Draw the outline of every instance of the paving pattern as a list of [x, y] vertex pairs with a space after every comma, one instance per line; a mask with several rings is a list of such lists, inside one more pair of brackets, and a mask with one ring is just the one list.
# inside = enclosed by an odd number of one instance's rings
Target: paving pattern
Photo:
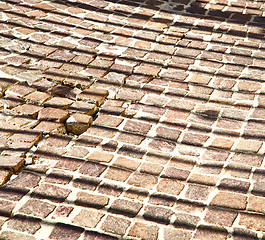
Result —
[[0, 239], [38, 240], [106, 240], [123, 239], [174, 240], [224, 240], [265, 239], [265, 59], [265, 2], [260, 0], [39, 0], [0, 0], [0, 185]]

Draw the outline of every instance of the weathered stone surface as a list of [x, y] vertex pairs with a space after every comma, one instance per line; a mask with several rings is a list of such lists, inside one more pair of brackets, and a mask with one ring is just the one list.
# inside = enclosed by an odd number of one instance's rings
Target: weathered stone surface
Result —
[[78, 135], [85, 132], [89, 127], [93, 120], [93, 118], [92, 117], [85, 114], [82, 114], [76, 113], [74, 114], [66, 120], [66, 127], [67, 131], [74, 134], [78, 134]]

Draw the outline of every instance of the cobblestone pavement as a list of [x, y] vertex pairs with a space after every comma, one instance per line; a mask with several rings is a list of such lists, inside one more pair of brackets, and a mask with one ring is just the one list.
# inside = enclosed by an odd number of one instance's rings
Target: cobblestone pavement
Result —
[[34, 240], [39, 239], [72, 240], [156, 239], [163, 240], [214, 240], [265, 239], [265, 79], [265, 14], [265, 2], [261, 0], [34, 0], [0, 0], [0, 185], [0, 239]]

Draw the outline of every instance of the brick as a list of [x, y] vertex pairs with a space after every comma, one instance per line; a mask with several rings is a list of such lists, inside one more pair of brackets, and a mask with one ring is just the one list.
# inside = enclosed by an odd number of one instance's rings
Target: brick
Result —
[[194, 174], [191, 174], [188, 180], [188, 182], [193, 183], [201, 184], [210, 186], [214, 186], [218, 183], [220, 179], [219, 178], [214, 176], [210, 176], [202, 174], [192, 173]]
[[207, 149], [206, 150], [203, 155], [202, 158], [204, 160], [208, 160], [212, 161], [214, 158], [214, 161], [222, 161], [222, 162], [226, 161], [229, 155], [229, 152], [219, 150]]
[[145, 153], [143, 149], [139, 147], [130, 145], [125, 145], [125, 144], [118, 150], [118, 154], [124, 155], [128, 157], [130, 157], [140, 159], [144, 156]]
[[140, 172], [143, 173], [151, 174], [152, 175], [159, 176], [161, 173], [163, 169], [163, 166], [157, 164], [147, 163], [149, 162], [145, 162], [141, 165], [140, 170]]
[[91, 228], [95, 228], [104, 215], [103, 213], [96, 211], [88, 209], [82, 209], [71, 222], [79, 226]]
[[80, 236], [84, 230], [83, 228], [62, 223], [57, 223], [54, 228], [49, 237], [53, 239], [60, 240], [77, 240]]
[[84, 192], [78, 192], [76, 196], [75, 204], [82, 206], [89, 207], [97, 208], [99, 209], [104, 207], [108, 204], [109, 200], [109, 198], [105, 196], [99, 195], [91, 194]]
[[145, 94], [140, 91], [127, 89], [122, 89], [118, 92], [117, 97], [117, 99], [119, 99], [133, 102], [137, 102], [141, 100], [144, 95]]
[[84, 113], [89, 115], [92, 116], [97, 112], [97, 106], [94, 104], [88, 103], [84, 101], [76, 101], [66, 110], [72, 113]]
[[99, 115], [96, 120], [95, 120], [93, 125], [107, 127], [115, 128], [119, 126], [123, 121], [123, 119], [119, 117], [109, 115], [101, 114], [103, 115]]
[[265, 220], [264, 215], [253, 214], [241, 213], [240, 215], [239, 222], [238, 224], [245, 227], [245, 228], [256, 231], [264, 231], [265, 229]]
[[85, 233], [84, 240], [117, 240], [118, 238], [105, 234], [92, 231], [86, 231]]
[[209, 208], [208, 210], [207, 208], [206, 214], [204, 218], [204, 221], [208, 223], [217, 225], [222, 226], [231, 227], [237, 216], [237, 213], [232, 211], [222, 210], [221, 209]]
[[48, 138], [43, 139], [41, 142], [42, 145], [47, 146], [53, 147], [62, 148], [66, 147], [72, 139], [70, 136], [58, 134], [50, 134]]
[[54, 87], [50, 90], [49, 89], [49, 93], [51, 93], [53, 95], [63, 97], [68, 96], [72, 90], [72, 88], [66, 86], [58, 85]]
[[145, 188], [152, 189], [155, 184], [156, 184], [158, 180], [156, 176], [148, 175], [149, 174], [138, 173], [133, 173], [128, 181], [128, 184], [130, 184], [137, 187], [141, 187]]
[[43, 107], [38, 106], [36, 105], [28, 104], [25, 104], [18, 106], [12, 109], [20, 115], [26, 116], [30, 116], [36, 118], [38, 114], [38, 113]]
[[234, 179], [225, 178], [220, 181], [219, 188], [220, 189], [228, 190], [238, 192], [247, 193], [248, 190], [250, 186], [250, 183], [243, 181], [235, 179]]
[[51, 217], [52, 219], [56, 219], [58, 217], [68, 217], [73, 210], [74, 209], [73, 207], [69, 207], [64, 205], [59, 205], [61, 206], [58, 206], [52, 214]]
[[94, 177], [98, 177], [105, 171], [107, 167], [103, 165], [98, 163], [90, 162], [88, 161], [83, 164], [79, 170], [80, 173], [86, 175]]
[[178, 213], [174, 216], [176, 216], [176, 218], [173, 224], [174, 224], [174, 226], [178, 228], [189, 229], [195, 229], [198, 224], [200, 220], [200, 217], [184, 213]]
[[75, 113], [66, 120], [66, 126], [67, 132], [68, 132], [79, 135], [80, 134], [84, 133], [89, 127], [93, 120], [93, 118], [92, 117], [85, 114]]
[[229, 139], [217, 137], [215, 138], [214, 138], [212, 142], [209, 146], [211, 147], [225, 149], [231, 149], [234, 143], [234, 141]]
[[162, 127], [158, 127], [156, 131], [156, 133], [157, 137], [166, 139], [168, 140], [177, 141], [177, 140], [181, 133], [181, 131], [171, 128]]
[[190, 145], [199, 146], [203, 146], [206, 141], [207, 141], [209, 137], [206, 135], [195, 133], [187, 133], [183, 136], [182, 143], [184, 143]]
[[63, 123], [52, 122], [46, 121], [42, 121], [33, 129], [35, 130], [44, 131], [42, 132], [57, 133], [66, 133], [66, 129]]
[[237, 151], [242, 152], [240, 151], [247, 152], [251, 152], [255, 153], [258, 152], [261, 147], [262, 143], [261, 141], [257, 141], [251, 140], [240, 139], [238, 143], [237, 144], [234, 149], [236, 150], [234, 151]]
[[162, 174], [161, 177], [175, 179], [182, 180], [186, 180], [188, 177], [190, 173], [189, 171], [175, 168], [173, 167], [167, 167]]
[[178, 110], [190, 111], [194, 109], [195, 108], [195, 104], [193, 102], [186, 100], [172, 100], [165, 106], [171, 109]]
[[106, 232], [115, 234], [123, 236], [130, 225], [131, 222], [129, 220], [122, 218], [114, 216], [109, 215], [105, 220], [101, 226], [101, 229]]
[[24, 96], [29, 94], [37, 90], [33, 87], [31, 87], [25, 84], [20, 83], [18, 84], [17, 84], [9, 88], [8, 89], [5, 93], [7, 95], [14, 95], [18, 97], [24, 97]]
[[44, 103], [44, 106], [47, 107], [57, 108], [64, 109], [64, 110], [70, 107], [74, 102], [74, 101], [64, 97], [53, 97], [53, 98], [49, 100]]
[[40, 221], [41, 221], [40, 219], [17, 215], [15, 215], [14, 217], [7, 222], [7, 226], [9, 229], [13, 229], [18, 231], [30, 234], [33, 234], [41, 228]]
[[108, 96], [108, 91], [106, 90], [101, 89], [97, 88], [90, 88], [85, 90], [76, 96], [78, 100], [83, 100], [88, 102], [96, 104], [98, 106], [102, 105], [102, 104], [107, 96]]
[[38, 119], [41, 120], [50, 121], [59, 122], [59, 123], [63, 122], [68, 118], [69, 114], [67, 111], [60, 109], [53, 108], [49, 107], [42, 109], [38, 114]]
[[184, 184], [179, 181], [175, 180], [167, 179], [161, 179], [158, 184], [156, 188], [157, 188], [157, 191], [173, 195], [179, 195], [182, 190], [183, 190], [184, 186]]
[[39, 81], [33, 83], [32, 86], [33, 87], [40, 91], [46, 91], [55, 86], [55, 83], [44, 78]]
[[53, 170], [44, 178], [44, 182], [50, 183], [53, 184], [60, 184], [65, 185], [69, 183], [72, 179], [73, 176], [70, 174], [64, 171], [58, 170]]
[[87, 158], [87, 160], [95, 162], [95, 161], [98, 162], [105, 162], [109, 163], [113, 158], [113, 155], [109, 153], [103, 152], [95, 151], [91, 153]]
[[265, 209], [265, 199], [262, 197], [250, 196], [248, 200], [247, 210], [250, 211], [258, 212], [259, 213], [263, 213], [264, 215]]
[[100, 180], [97, 179], [84, 176], [77, 178], [73, 180], [73, 187], [84, 190], [95, 190], [98, 185], [99, 185], [100, 181]]
[[24, 165], [24, 161], [25, 161], [24, 159], [20, 157], [6, 156], [2, 156], [0, 157], [1, 159], [0, 168], [5, 169], [10, 169], [16, 172], [17, 171]]
[[140, 135], [129, 133], [124, 132], [120, 132], [118, 136], [117, 135], [117, 140], [121, 142], [135, 145], [140, 145], [145, 138], [145, 137]]
[[234, 209], [246, 209], [246, 203], [247, 199], [246, 195], [241, 194], [237, 193], [230, 192], [220, 191], [214, 197], [210, 204], [212, 206], [216, 206]]
[[77, 147], [78, 146], [91, 147], [95, 147], [101, 143], [103, 139], [95, 137], [82, 134], [81, 136], [80, 134], [80, 136], [76, 142]]
[[7, 169], [0, 169], [0, 186], [1, 186], [5, 183], [7, 182], [11, 175], [11, 171]]
[[18, 106], [24, 103], [24, 100], [23, 100], [16, 96], [10, 95], [8, 95], [0, 99], [0, 107], [6, 109], [10, 109]]
[[140, 239], [156, 240], [158, 237], [158, 232], [159, 228], [155, 225], [146, 224], [141, 222], [135, 222], [133, 226], [131, 227], [129, 231], [128, 236], [136, 237]]
[[51, 98], [51, 95], [47, 93], [38, 91], [35, 91], [31, 93], [26, 96], [25, 97], [25, 98], [28, 103], [37, 104], [41, 105], [50, 98]]
[[162, 205], [168, 207], [172, 207], [174, 204], [176, 200], [176, 198], [174, 197], [168, 196], [164, 194], [159, 194], [159, 193], [157, 194], [156, 193], [152, 194], [149, 198], [149, 201], [148, 202], [152, 204], [158, 205]]
[[[91, 78], [78, 73], [73, 73], [71, 74], [65, 78], [63, 82], [65, 86], [66, 85], [72, 87], [77, 87], [81, 89], [84, 89], [90, 87], [92, 83]], [[78, 66], [81, 70], [81, 68], [83, 69], [84, 67], [78, 63], [75, 62], [71, 63], [73, 62], [69, 63], [68, 62], [68, 67], [70, 64], [74, 64], [74, 66]], [[71, 60], [74, 61], [75, 59]], [[89, 59], [88, 57], [87, 59]], [[86, 55], [87, 57], [87, 54]]]
[[173, 152], [176, 146], [176, 144], [172, 142], [161, 140], [154, 139], [156, 140], [152, 140], [149, 144], [149, 146], [153, 149], [158, 150], [164, 152]]
[[193, 184], [189, 184], [185, 194], [185, 198], [186, 197], [190, 199], [203, 201], [207, 201], [209, 197], [211, 191], [209, 187], [202, 186]]
[[62, 188], [54, 185], [48, 184], [42, 184], [36, 188], [32, 193], [32, 197], [40, 199], [46, 199], [50, 200], [54, 202], [62, 202], [67, 198], [71, 191], [67, 189]]
[[127, 158], [123, 157], [118, 157], [113, 164], [113, 166], [115, 166], [131, 170], [135, 170], [140, 166], [140, 162]]
[[33, 236], [26, 234], [16, 232], [8, 231], [3, 231], [0, 235], [0, 239], [10, 240], [14, 239], [27, 240], [35, 240], [37, 239]]
[[247, 166], [251, 166], [251, 167], [255, 166], [257, 167], [261, 165], [263, 158], [264, 157], [252, 154], [239, 153], [235, 153], [231, 158], [230, 161], [235, 163], [242, 164]]
[[195, 239], [203, 239], [207, 240], [216, 239], [224, 240], [227, 239], [228, 235], [227, 231], [223, 228], [213, 227], [204, 226], [200, 226], [199, 229], [198, 227], [194, 236]]
[[16, 66], [21, 66], [22, 64], [26, 64], [30, 62], [30, 58], [21, 56], [22, 55], [17, 55], [15, 56], [6, 57], [2, 60], [4, 60], [4, 62], [8, 63], [8, 64]]
[[209, 83], [212, 77], [212, 76], [200, 74], [201, 73], [192, 73], [192, 75], [187, 78], [187, 82], [188, 81], [192, 83], [202, 84], [206, 84], [205, 85]]
[[1, 216], [10, 217], [14, 208], [15, 208], [15, 203], [8, 201], [4, 200], [0, 200]]
[[104, 178], [107, 178], [112, 180], [124, 182], [128, 179], [132, 172], [130, 171], [125, 170], [117, 168], [111, 167], [108, 170], [107, 168], [106, 174], [105, 172]]
[[1, 93], [7, 89], [9, 87], [16, 83], [17, 81], [11, 78], [7, 78], [1, 77], [0, 80], [0, 91]]
[[36, 174], [28, 172], [24, 171], [26, 172], [21, 171], [16, 178], [14, 178], [8, 182], [8, 186], [19, 188], [32, 188], [36, 187], [39, 183], [41, 179], [40, 176], [39, 176]]
[[174, 213], [172, 210], [165, 208], [153, 206], [147, 206], [144, 208], [144, 212], [143, 217], [148, 220], [154, 221], [160, 223], [168, 224], [170, 221], [170, 219]]
[[149, 124], [144, 123], [136, 121], [131, 120], [127, 120], [123, 129], [126, 131], [138, 133], [143, 134], [147, 134], [151, 128], [151, 125]]
[[98, 192], [104, 194], [113, 196], [117, 197], [121, 195], [123, 193], [124, 189], [123, 187], [113, 184], [109, 184], [105, 182], [103, 183], [101, 183], [98, 188]]
[[192, 232], [188, 231], [187, 231], [180, 229], [165, 228], [164, 233], [163, 239], [166, 240], [170, 240], [176, 238], [174, 239], [183, 240], [190, 240], [192, 236]]
[[253, 239], [257, 239], [258, 237], [257, 238], [257, 233], [247, 229], [243, 228], [234, 228], [233, 235], [233, 239], [237, 240], [246, 239], [248, 240]]
[[32, 199], [34, 200], [29, 200], [20, 208], [18, 212], [26, 215], [30, 215], [41, 218], [45, 218], [54, 210], [56, 206], [52, 204], [38, 200], [36, 200]]
[[114, 201], [108, 210], [114, 213], [125, 215], [131, 217], [135, 217], [139, 212], [143, 205], [141, 203], [137, 202], [130, 201], [125, 199], [118, 199]]

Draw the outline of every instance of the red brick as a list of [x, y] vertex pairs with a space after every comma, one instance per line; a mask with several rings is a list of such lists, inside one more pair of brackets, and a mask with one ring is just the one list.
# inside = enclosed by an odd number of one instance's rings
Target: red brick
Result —
[[156, 188], [158, 192], [161, 192], [173, 195], [179, 195], [182, 190], [183, 190], [184, 186], [184, 184], [179, 181], [175, 180], [167, 179], [161, 179], [158, 184]]
[[185, 197], [186, 197], [190, 199], [204, 201], [208, 200], [211, 190], [209, 187], [202, 186], [193, 184], [189, 184], [188, 187], [187, 192], [186, 190]]
[[187, 179], [190, 173], [189, 171], [181, 169], [179, 169], [172, 167], [167, 167], [162, 174], [161, 177], [168, 178], [172, 179], [185, 180]]
[[25, 160], [24, 159], [20, 157], [6, 156], [1, 156], [1, 159], [0, 168], [9, 169], [11, 169], [16, 172], [17, 171], [23, 166]]
[[224, 226], [231, 227], [237, 216], [237, 213], [232, 211], [222, 210], [220, 209], [208, 208], [205, 216], [204, 219], [207, 223], [214, 224], [221, 226]]
[[78, 227], [62, 223], [57, 223], [54, 228], [49, 237], [53, 239], [60, 240], [77, 240], [80, 236], [84, 230], [83, 228]]
[[24, 104], [20, 106], [18, 106], [12, 109], [15, 111], [20, 115], [27, 116], [31, 116], [35, 118], [37, 117], [38, 113], [43, 107], [38, 106], [36, 105], [28, 104]]
[[105, 196], [101, 195], [90, 194], [85, 192], [78, 192], [76, 196], [75, 204], [82, 206], [89, 207], [97, 208], [99, 209], [104, 207], [108, 204], [109, 200], [109, 198]]
[[52, 122], [46, 121], [42, 121], [33, 129], [35, 130], [44, 131], [42, 132], [57, 133], [66, 133], [66, 129], [63, 123]]
[[209, 137], [206, 135], [194, 133], [186, 133], [183, 138], [182, 140], [182, 144], [183, 143], [196, 146], [203, 146], [206, 141], [207, 141]]
[[39, 219], [28, 217], [16, 215], [14, 217], [7, 222], [7, 226], [9, 229], [13, 229], [19, 231], [19, 232], [23, 232], [31, 234], [33, 234], [41, 228], [40, 222], [42, 221]]
[[82, 227], [95, 228], [96, 226], [104, 215], [104, 214], [98, 211], [95, 211], [88, 209], [89, 210], [83, 209], [75, 216], [75, 218], [71, 221], [75, 224]]
[[98, 177], [105, 171], [107, 167], [101, 164], [97, 163], [89, 162], [85, 162], [81, 167], [79, 170], [80, 173], [86, 175], [94, 177]]
[[114, 216], [109, 215], [105, 220], [101, 226], [101, 228], [103, 231], [119, 235], [123, 236], [128, 228], [131, 222], [129, 220]]
[[237, 193], [221, 191], [217, 193], [211, 202], [211, 204], [209, 205], [223, 207], [234, 209], [246, 209], [246, 203], [247, 199], [246, 195], [241, 194]]
[[146, 224], [141, 222], [135, 222], [133, 226], [130, 229], [128, 235], [134, 237], [136, 237], [142, 239], [156, 240], [158, 236], [158, 232], [159, 228], [155, 225]]
[[98, 126], [111, 127], [111, 128], [115, 127], [115, 128], [119, 126], [123, 121], [123, 119], [122, 118], [110, 115], [101, 114], [101, 116], [100, 114], [94, 122], [94, 125]]
[[18, 84], [17, 84], [9, 88], [5, 93], [6, 94], [14, 95], [19, 97], [23, 97], [28, 94], [33, 92], [37, 90], [36, 89], [25, 84], [20, 83]]
[[91, 88], [84, 90], [84, 91], [77, 95], [77, 99], [80, 100], [88, 101], [88, 102], [96, 104], [98, 106], [100, 106], [104, 101], [108, 94], [108, 91], [103, 89], [95, 88]]
[[108, 210], [114, 213], [125, 215], [131, 217], [135, 217], [138, 213], [142, 207], [142, 204], [138, 202], [129, 201], [124, 199], [118, 199], [114, 201]]
[[54, 210], [56, 206], [52, 204], [47, 203], [39, 200], [29, 200], [19, 209], [19, 213], [21, 213], [26, 215], [30, 215], [41, 218], [45, 218]]
[[70, 193], [71, 191], [67, 189], [62, 188], [54, 185], [48, 184], [42, 184], [32, 192], [32, 197], [40, 199], [47, 199], [56, 202], [63, 202], [67, 197]]
[[144, 208], [144, 212], [143, 216], [145, 219], [161, 223], [168, 224], [170, 221], [170, 219], [174, 213], [173, 211], [169, 209], [150, 205], [151, 206], [147, 206]]
[[165, 140], [160, 140], [154, 139], [156, 140], [152, 140], [149, 144], [149, 146], [153, 149], [158, 150], [164, 152], [171, 152], [175, 149], [176, 145], [174, 142], [164, 141]]
[[138, 173], [134, 173], [130, 178], [127, 183], [137, 187], [141, 187], [150, 189], [156, 184], [158, 180], [156, 176], [148, 175], [149, 174]]
[[68, 118], [69, 114], [67, 111], [60, 109], [53, 108], [49, 107], [43, 109], [39, 112], [38, 117], [39, 120], [52, 121], [59, 122], [59, 123], [63, 122]]

